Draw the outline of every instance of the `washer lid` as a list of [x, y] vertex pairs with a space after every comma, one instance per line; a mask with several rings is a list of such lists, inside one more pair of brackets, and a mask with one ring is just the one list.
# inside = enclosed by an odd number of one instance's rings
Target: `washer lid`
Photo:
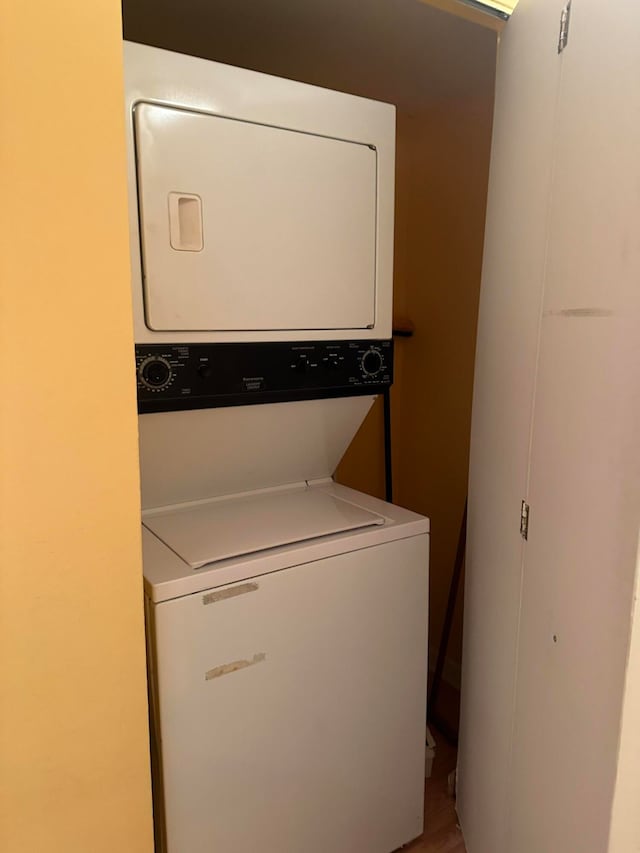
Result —
[[222, 560], [336, 533], [384, 524], [384, 518], [317, 489], [306, 488], [291, 491], [239, 497], [154, 513], [143, 518], [143, 524], [183, 560], [194, 569]]

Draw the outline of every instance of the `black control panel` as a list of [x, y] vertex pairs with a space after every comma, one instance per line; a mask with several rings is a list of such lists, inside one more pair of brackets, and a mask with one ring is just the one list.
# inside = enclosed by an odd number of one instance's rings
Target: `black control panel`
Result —
[[266, 343], [136, 345], [136, 365], [139, 414], [168, 411], [380, 393], [393, 382], [393, 342], [389, 340], [378, 341], [341, 341]]

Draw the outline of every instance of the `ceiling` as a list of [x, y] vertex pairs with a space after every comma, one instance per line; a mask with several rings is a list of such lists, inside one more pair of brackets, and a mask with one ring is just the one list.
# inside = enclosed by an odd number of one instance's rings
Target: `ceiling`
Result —
[[124, 38], [165, 48], [395, 103], [408, 111], [419, 110], [441, 100], [474, 98], [492, 92], [495, 67], [496, 33], [428, 6], [418, 0], [123, 0]]
[[508, 14], [512, 14], [519, 0], [478, 0], [484, 5], [501, 12]]

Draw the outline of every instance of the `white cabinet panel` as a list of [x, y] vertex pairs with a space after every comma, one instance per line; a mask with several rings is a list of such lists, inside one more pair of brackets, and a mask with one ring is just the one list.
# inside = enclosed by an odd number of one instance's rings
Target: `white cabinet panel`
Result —
[[[139, 418], [141, 489], [144, 509], [330, 477], [376, 398], [363, 396], [232, 407], [148, 414]], [[176, 437], [189, 435], [188, 441]]]
[[467, 561], [458, 792], [458, 811], [469, 850], [473, 853], [522, 853], [506, 847], [510, 764], [517, 653], [523, 543], [519, 533], [520, 502], [526, 495], [530, 430], [545, 261], [555, 115], [560, 69], [556, 48], [561, 6], [560, 0], [523, 0], [501, 36], [498, 52], [498, 71], [475, 375], [471, 444]]
[[531, 505], [530, 533], [525, 557], [512, 787], [512, 827], [509, 849], [521, 853], [573, 850], [583, 853], [605, 853], [607, 846], [618, 745], [640, 519], [640, 244], [637, 233], [640, 220], [640, 103], [636, 86], [640, 75], [640, 7], [633, 3], [617, 3], [607, 10], [599, 0], [573, 0], [568, 45], [562, 56], [562, 74], [538, 379], [534, 414], [529, 501]]
[[239, 586], [236, 595], [199, 594], [157, 605], [152, 610], [158, 674], [154, 686], [162, 740], [169, 853], [209, 853], [213, 850], [241, 853], [299, 851], [311, 853], [388, 853], [422, 832], [427, 629], [428, 536], [418, 536], [262, 576]]
[[[567, 47], [557, 55], [561, 0], [521, 0], [501, 39], [473, 420], [459, 808], [468, 847], [474, 853], [553, 853], [566, 850], [606, 853], [618, 748], [640, 518], [640, 310], [639, 171], [640, 103], [638, 99], [640, 8], [627, 2], [606, 10], [600, 0], [573, 0]], [[519, 499], [531, 504], [528, 544], [517, 539]]]
[[377, 151], [368, 145], [268, 125], [140, 102], [134, 107], [146, 324], [156, 331], [230, 331], [367, 329], [375, 322], [376, 260]]

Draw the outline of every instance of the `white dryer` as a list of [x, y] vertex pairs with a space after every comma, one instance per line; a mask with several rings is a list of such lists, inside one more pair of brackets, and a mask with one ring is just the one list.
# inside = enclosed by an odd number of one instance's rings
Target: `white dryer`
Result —
[[125, 72], [125, 118], [127, 130], [134, 323], [137, 344], [373, 339], [391, 338], [395, 145], [395, 108], [391, 105], [128, 42], [124, 46]]
[[157, 853], [314, 853], [389, 853], [422, 832], [427, 656], [428, 520], [333, 483], [332, 474], [375, 399], [394, 379], [391, 328], [395, 110], [389, 105], [134, 44], [125, 44], [126, 117], [128, 133], [132, 273], [140, 443], [145, 589], [148, 636]]

